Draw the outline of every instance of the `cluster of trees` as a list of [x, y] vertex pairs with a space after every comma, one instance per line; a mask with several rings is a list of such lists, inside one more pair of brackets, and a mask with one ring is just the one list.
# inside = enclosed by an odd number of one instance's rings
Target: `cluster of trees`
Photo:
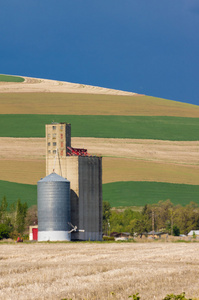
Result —
[[[109, 236], [111, 232], [128, 232], [132, 235], [136, 234], [143, 234], [152, 230], [166, 232], [172, 235], [186, 234], [192, 230], [199, 230], [199, 205], [193, 202], [185, 206], [178, 205], [174, 206], [169, 199], [166, 201], [160, 201], [156, 204], [151, 204], [145, 205], [142, 211], [135, 211], [129, 208], [122, 210], [111, 209], [109, 202], [105, 201], [103, 203], [103, 233]], [[28, 229], [28, 225], [33, 225], [38, 223], [37, 214], [37, 206], [35, 205], [28, 209], [27, 203], [21, 203], [20, 198], [8, 208], [8, 204], [5, 195], [0, 202], [0, 239], [5, 238], [16, 238], [23, 235]]]
[[7, 238], [11, 237], [12, 238], [23, 235], [24, 232], [26, 228], [26, 222], [27, 212], [28, 208], [27, 203], [21, 203], [21, 200], [19, 199], [8, 208], [8, 204], [5, 196], [4, 196], [1, 201], [0, 206], [0, 239]]
[[184, 207], [180, 205], [174, 206], [170, 200], [160, 201], [156, 204], [151, 204], [145, 205], [141, 212], [133, 210], [129, 208], [122, 211], [116, 210], [112, 210], [109, 203], [106, 200], [103, 204], [103, 232], [108, 235], [111, 232], [128, 232], [132, 235], [135, 233], [139, 234], [152, 231], [151, 230], [166, 232], [173, 235], [187, 234], [191, 230], [195, 230], [199, 229], [199, 207], [197, 203], [192, 202]]

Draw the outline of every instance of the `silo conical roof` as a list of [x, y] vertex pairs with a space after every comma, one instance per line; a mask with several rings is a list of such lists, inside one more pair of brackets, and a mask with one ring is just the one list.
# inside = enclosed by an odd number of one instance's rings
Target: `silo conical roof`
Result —
[[59, 175], [54, 172], [52, 172], [52, 173], [38, 181], [39, 182], [69, 182], [67, 179]]

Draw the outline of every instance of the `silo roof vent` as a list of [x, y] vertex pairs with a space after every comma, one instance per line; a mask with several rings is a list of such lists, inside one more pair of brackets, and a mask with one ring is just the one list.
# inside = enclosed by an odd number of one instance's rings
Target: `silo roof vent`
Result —
[[56, 182], [54, 181], [61, 182], [70, 182], [65, 178], [64, 178], [61, 176], [53, 172], [54, 173], [52, 173], [44, 178], [38, 181], [39, 182]]

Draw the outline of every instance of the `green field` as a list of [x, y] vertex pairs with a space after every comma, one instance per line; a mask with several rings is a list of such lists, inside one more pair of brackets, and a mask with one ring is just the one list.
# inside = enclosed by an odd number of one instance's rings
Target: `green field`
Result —
[[58, 122], [67, 122], [72, 124], [72, 137], [85, 137], [108, 138], [121, 138], [144, 139], [174, 140], [177, 141], [195, 141], [199, 139], [198, 133], [199, 131], [199, 118], [171, 117], [143, 116], [102, 116], [96, 115], [90, 116], [64, 115], [0, 115], [0, 137], [45, 137], [45, 124], [50, 123], [53, 121]]
[[4, 181], [0, 181], [0, 201], [5, 195], [9, 206], [11, 203], [15, 203], [19, 198], [23, 203], [26, 202], [27, 202], [28, 206], [29, 207], [36, 204], [37, 202], [37, 187], [36, 185], [24, 184], [20, 184], [12, 182]]
[[0, 74], [0, 82], [24, 82], [24, 78], [17, 76], [6, 75]]
[[180, 204], [184, 206], [188, 204], [192, 201], [199, 204], [199, 186], [194, 185], [176, 184], [169, 183], [147, 182], [136, 182], [130, 181], [128, 182], [118, 182], [103, 184], [103, 200], [109, 201], [112, 207], [127, 206], [143, 206], [146, 204], [151, 204], [156, 203], [161, 200], [170, 200], [174, 205]]
[[[165, 183], [151, 182], [131, 182], [118, 182], [103, 184], [103, 200], [109, 201], [112, 207], [131, 206], [143, 206], [146, 204], [151, 204], [156, 203], [161, 200], [165, 200], [170, 199], [172, 203], [176, 205], [179, 204], [184, 205], [188, 204], [192, 201], [199, 204], [199, 186], [194, 185], [176, 184]], [[37, 185], [20, 184], [4, 181], [0, 181], [0, 200], [5, 195], [9, 204], [10, 204], [16, 201], [20, 198], [22, 202], [27, 202], [28, 206], [29, 207], [37, 203]]]

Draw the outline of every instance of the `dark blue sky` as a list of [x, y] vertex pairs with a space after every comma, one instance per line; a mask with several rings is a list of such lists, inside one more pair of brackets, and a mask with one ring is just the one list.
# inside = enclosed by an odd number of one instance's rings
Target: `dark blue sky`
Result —
[[1, 1], [0, 10], [0, 73], [20, 75], [88, 84], [125, 90], [199, 105], [199, 0], [104, 0], [98, 1], [84, 0], [19, 0]]

